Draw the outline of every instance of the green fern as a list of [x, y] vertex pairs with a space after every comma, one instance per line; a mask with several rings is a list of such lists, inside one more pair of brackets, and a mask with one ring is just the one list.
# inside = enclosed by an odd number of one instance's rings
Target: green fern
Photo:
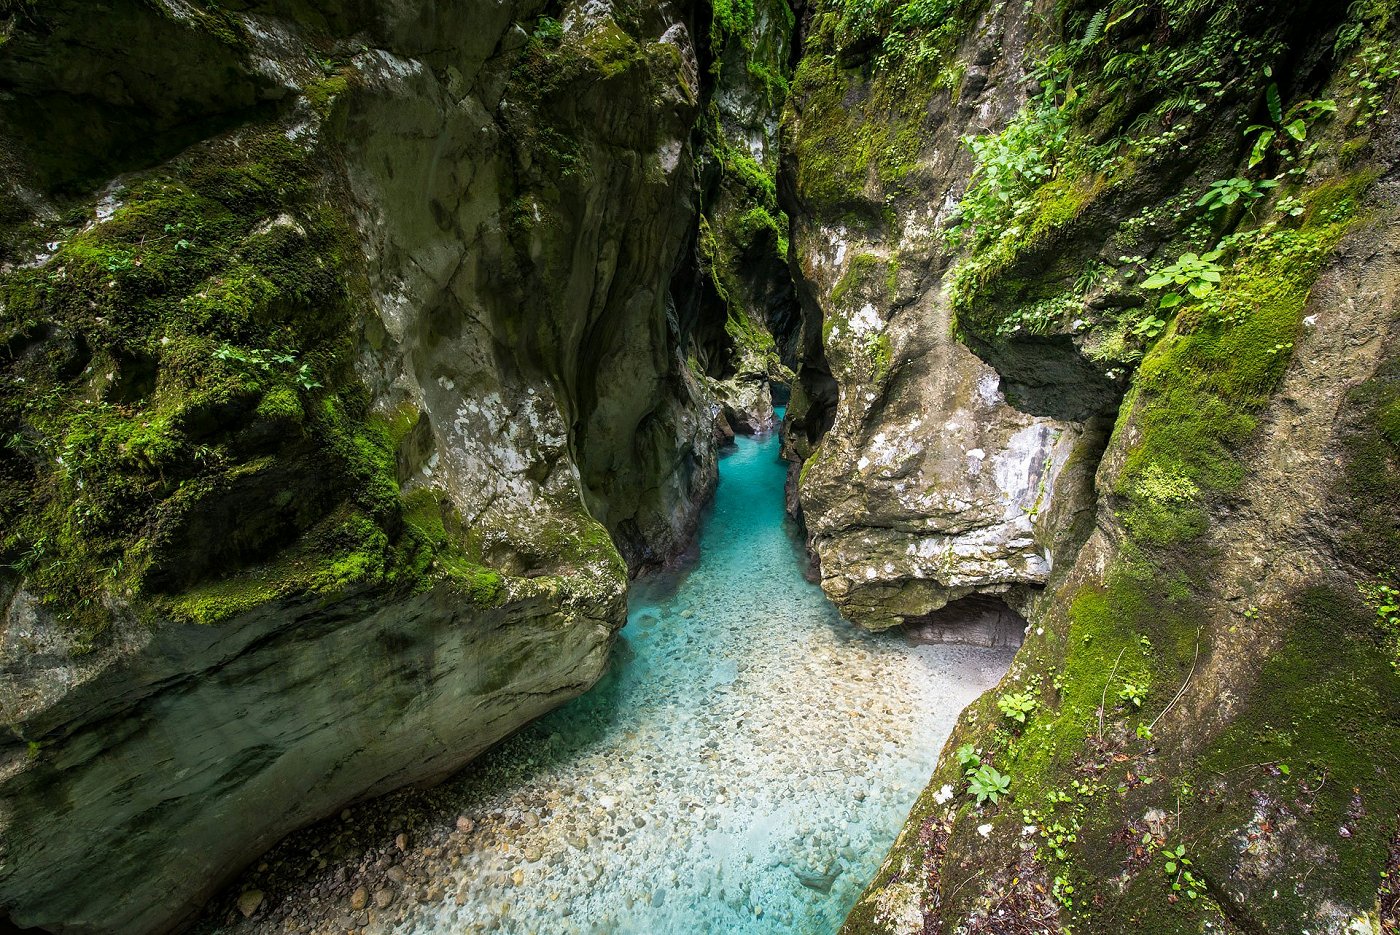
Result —
[[1095, 43], [1103, 34], [1104, 25], [1110, 8], [1105, 7], [1099, 10], [1089, 21], [1086, 31], [1080, 43], [1081, 50]]

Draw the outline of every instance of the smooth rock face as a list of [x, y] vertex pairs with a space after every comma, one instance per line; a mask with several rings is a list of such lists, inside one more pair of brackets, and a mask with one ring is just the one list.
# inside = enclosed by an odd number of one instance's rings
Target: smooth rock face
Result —
[[[858, 210], [887, 218], [884, 224], [855, 224], [849, 200], [827, 206], [798, 189], [793, 240], [804, 303], [803, 391], [790, 409], [796, 431], [809, 439], [791, 452], [804, 463], [798, 496], [824, 589], [848, 620], [876, 630], [925, 617], [955, 599], [1046, 583], [1067, 518], [1092, 506], [1091, 472], [1105, 428], [1091, 407], [1076, 420], [1031, 415], [1008, 404], [1000, 376], [956, 335], [945, 278], [951, 256], [937, 228], [972, 169], [962, 136], [993, 131], [1014, 115], [1024, 100], [1020, 83], [1006, 78], [1018, 67], [1015, 39], [1025, 27], [1012, 3], [971, 32], [961, 55], [977, 64], [980, 91], [950, 107], [945, 91], [934, 98], [944, 111], [919, 123], [917, 166], [901, 195], [870, 187], [858, 195]], [[812, 136], [804, 121], [825, 122], [830, 115], [804, 100], [801, 82], [794, 93], [793, 134]]]
[[[238, 48], [220, 38], [202, 63], [243, 76], [224, 101], [206, 74], [182, 85], [187, 111], [238, 111], [247, 128], [272, 131], [316, 154], [364, 258], [342, 257], [349, 290], [366, 298], [362, 332], [344, 336], [375, 416], [394, 426], [399, 494], [430, 503], [479, 559], [463, 574], [433, 566], [409, 583], [354, 586], [314, 597], [280, 596], [206, 625], [162, 619], [128, 596], [108, 595], [114, 621], [96, 645], [79, 641], [21, 579], [0, 577], [0, 715], [11, 727], [0, 749], [0, 919], [59, 932], [143, 933], [167, 930], [189, 916], [215, 887], [286, 833], [357, 799], [446, 775], [513, 730], [587, 689], [600, 675], [624, 613], [627, 570], [607, 532], [633, 567], [662, 560], [684, 545], [716, 476], [711, 428], [716, 408], [684, 363], [684, 341], [667, 290], [694, 218], [690, 134], [699, 101], [688, 20], [671, 5], [622, 10], [626, 33], [607, 4], [570, 4], [561, 35], [533, 39], [534, 4], [379, 4], [330, 6], [309, 20], [279, 19], [277, 3], [218, 20], [236, 25]], [[109, 35], [134, 47], [105, 51], [91, 22], [77, 69], [19, 43], [30, 57], [7, 113], [20, 115], [60, 67], [79, 96], [94, 55], [141, 56], [143, 39], [200, 48], [208, 18], [118, 5], [105, 15], [126, 25]], [[332, 80], [308, 66], [304, 30], [338, 55]], [[44, 172], [8, 180], [44, 216]], [[190, 138], [183, 137], [135, 168], [157, 174]], [[84, 6], [55, 4], [41, 12], [61, 24], [89, 17]], [[158, 83], [131, 93], [132, 107], [174, 91]], [[303, 222], [286, 215], [260, 230], [296, 234]], [[236, 521], [251, 523], [264, 500], [253, 499]], [[236, 532], [215, 522], [208, 534], [220, 539]], [[21, 163], [29, 139], [10, 142]], [[164, 80], [138, 70], [132, 84]]]

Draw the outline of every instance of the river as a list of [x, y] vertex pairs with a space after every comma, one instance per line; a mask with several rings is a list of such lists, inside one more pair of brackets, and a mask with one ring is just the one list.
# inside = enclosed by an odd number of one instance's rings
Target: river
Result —
[[[414, 841], [387, 824], [380, 834], [417, 855], [419, 885], [380, 912], [364, 890], [351, 907], [327, 906], [331, 918], [381, 933], [607, 933], [645, 935], [833, 933], [869, 881], [931, 770], [959, 711], [1005, 672], [1013, 651], [944, 645], [912, 646], [900, 634], [869, 635], [842, 621], [818, 587], [803, 578], [801, 549], [785, 520], [777, 438], [740, 438], [720, 464], [720, 485], [699, 532], [698, 558], [687, 567], [636, 583], [609, 672], [592, 691], [513, 736], [442, 787], [406, 797]], [[313, 847], [322, 828], [296, 848], [315, 868], [306, 885], [337, 869], [330, 844]], [[283, 931], [254, 919], [224, 930]]]

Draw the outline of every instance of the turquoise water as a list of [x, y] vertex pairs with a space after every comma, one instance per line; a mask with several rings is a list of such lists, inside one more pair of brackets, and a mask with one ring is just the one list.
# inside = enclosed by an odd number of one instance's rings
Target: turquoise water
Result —
[[901, 637], [865, 635], [841, 620], [817, 588], [801, 576], [801, 548], [784, 524], [782, 466], [775, 438], [742, 438], [721, 464], [717, 497], [700, 531], [698, 559], [688, 569], [638, 583], [609, 673], [592, 692], [527, 728], [489, 754], [448, 789], [443, 822], [470, 815], [475, 828], [442, 872], [441, 897], [417, 905], [390, 930], [406, 933], [491, 931], [529, 933], [834, 933], [878, 865], [930, 770], [959, 710], [1002, 675], [1011, 651], [907, 644]]

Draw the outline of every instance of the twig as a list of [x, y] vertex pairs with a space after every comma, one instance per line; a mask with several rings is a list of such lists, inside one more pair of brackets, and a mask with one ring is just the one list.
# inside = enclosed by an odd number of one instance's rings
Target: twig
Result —
[[1200, 629], [1198, 626], [1195, 654], [1192, 667], [1180, 689], [1166, 708], [1147, 726], [1150, 732], [1156, 725], [1175, 705], [1183, 695], [1193, 676], [1199, 659], [1200, 639]]
[[1121, 648], [1109, 678], [1105, 684], [1098, 713], [1098, 740], [1101, 745], [1102, 742], [1104, 711], [1107, 691], [1112, 682], [1122, 656], [1126, 649], [1126, 647]]
[[1326, 771], [1324, 771], [1320, 783], [1316, 789], [1308, 789], [1306, 785], [1300, 782], [1300, 786], [1302, 787], [1304, 792], [1314, 797], [1318, 794], [1325, 785], [1328, 775]]
[[984, 868], [977, 873], [967, 877], [954, 888], [947, 898], [951, 900], [963, 886], [975, 879], [979, 879], [987, 873], [987, 868]]
[[1273, 761], [1266, 761], [1255, 763], [1246, 764], [1224, 771], [1217, 772], [1216, 775], [1221, 776], [1226, 776], [1238, 771], [1254, 768], [1277, 765], [1279, 761], [1275, 760]]

